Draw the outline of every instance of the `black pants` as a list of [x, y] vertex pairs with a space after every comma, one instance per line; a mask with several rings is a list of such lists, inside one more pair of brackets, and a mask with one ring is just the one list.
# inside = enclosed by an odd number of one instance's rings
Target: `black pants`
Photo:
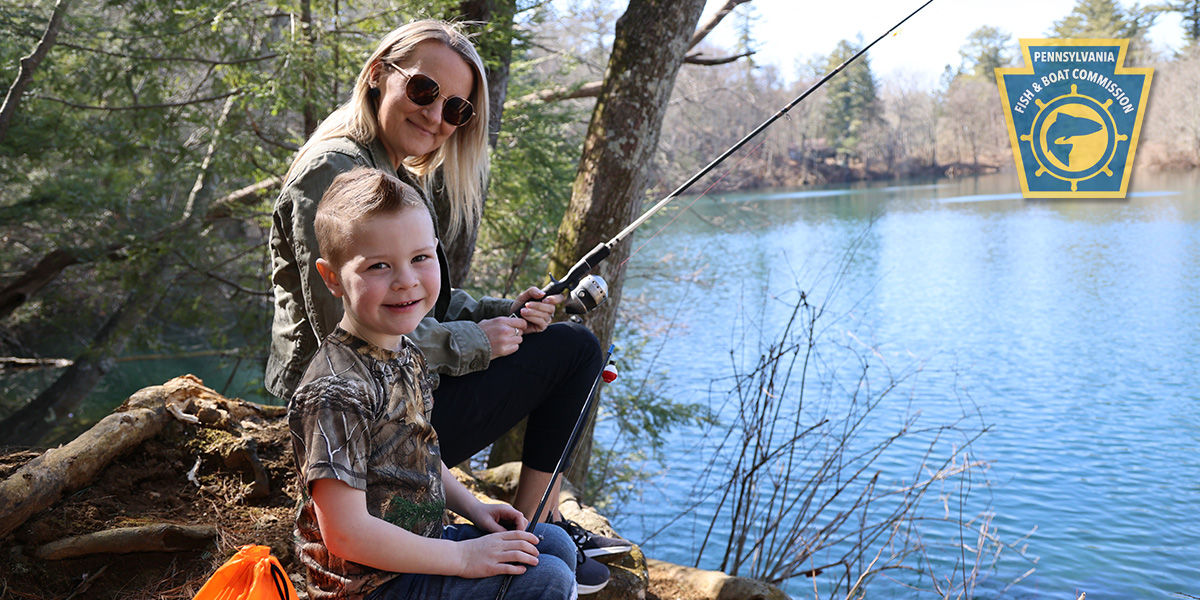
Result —
[[598, 340], [586, 327], [572, 323], [554, 323], [542, 332], [526, 336], [515, 353], [493, 360], [487, 369], [459, 377], [441, 376], [439, 386], [434, 392], [433, 423], [439, 438], [443, 461], [452, 466], [469, 458], [493, 442], [525, 417], [529, 417], [524, 442], [522, 460], [525, 465], [538, 471], [553, 472], [593, 382], [603, 365]]

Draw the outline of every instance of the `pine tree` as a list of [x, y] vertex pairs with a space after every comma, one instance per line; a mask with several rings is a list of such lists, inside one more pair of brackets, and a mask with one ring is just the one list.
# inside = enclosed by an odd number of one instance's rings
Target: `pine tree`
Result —
[[[823, 120], [823, 133], [828, 144], [844, 157], [857, 156], [863, 135], [877, 117], [877, 89], [867, 56], [863, 56], [845, 69], [827, 84], [825, 102], [822, 112]], [[859, 51], [859, 47], [843, 39], [837, 46], [827, 61], [827, 70], [832, 70]]]
[[1163, 2], [1147, 7], [1147, 9], [1158, 13], [1167, 12], [1176, 12], [1182, 15], [1182, 26], [1189, 45], [1193, 45], [1200, 40], [1200, 0], [1164, 0]]
[[1158, 13], [1153, 10], [1135, 5], [1127, 10], [1121, 7], [1117, 0], [1077, 0], [1076, 5], [1068, 15], [1055, 23], [1051, 32], [1051, 38], [1106, 38], [1130, 40], [1129, 60], [1126, 64], [1135, 64], [1149, 59], [1150, 46], [1147, 35]]

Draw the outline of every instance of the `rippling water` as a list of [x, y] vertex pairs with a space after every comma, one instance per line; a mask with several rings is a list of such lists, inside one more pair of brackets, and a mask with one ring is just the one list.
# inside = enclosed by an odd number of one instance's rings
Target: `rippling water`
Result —
[[[1129, 200], [1021, 200], [1012, 175], [915, 185], [872, 186], [703, 198], [631, 260], [625, 297], [642, 297], [669, 333], [647, 346], [663, 389], [678, 400], [717, 404], [724, 397], [710, 392], [711, 379], [731, 373], [730, 347], [737, 357], [755, 354], [757, 341], [775, 335], [800, 290], [829, 305], [834, 318], [824, 336], [876, 349], [875, 360], [894, 369], [920, 367], [900, 399], [889, 400], [878, 415], [887, 422], [919, 410], [928, 422], [953, 419], [972, 401], [991, 430], [974, 446], [975, 456], [988, 462], [987, 483], [974, 482], [972, 508], [991, 508], [999, 535], [1013, 541], [1027, 534], [1027, 559], [1005, 553], [980, 596], [991, 596], [1033, 566], [1036, 570], [1005, 593], [1016, 598], [1069, 598], [1082, 591], [1091, 599], [1200, 596], [1200, 457], [1200, 351], [1200, 180], [1195, 176], [1138, 176]], [[662, 471], [650, 480], [641, 498], [619, 508], [618, 530], [643, 544], [648, 556], [690, 565], [713, 509], [711, 501], [691, 509], [709, 442], [698, 428], [673, 431]], [[903, 480], [919, 461], [919, 444], [881, 459], [884, 480]], [[858, 243], [836, 295], [830, 296], [837, 264]], [[715, 569], [720, 559], [712, 555], [699, 565]]]

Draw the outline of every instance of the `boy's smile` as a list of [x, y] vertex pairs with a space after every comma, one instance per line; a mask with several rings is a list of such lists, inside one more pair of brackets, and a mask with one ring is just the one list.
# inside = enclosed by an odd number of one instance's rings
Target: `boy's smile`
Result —
[[436, 241], [431, 218], [423, 207], [410, 207], [397, 212], [381, 214], [365, 218], [351, 226], [351, 247], [345, 262], [334, 271], [325, 259], [318, 260], [318, 269], [333, 295], [343, 299], [344, 315], [339, 325], [349, 333], [383, 348], [394, 350], [399, 348], [400, 336], [411, 333], [434, 306], [440, 290], [440, 269], [436, 253]]

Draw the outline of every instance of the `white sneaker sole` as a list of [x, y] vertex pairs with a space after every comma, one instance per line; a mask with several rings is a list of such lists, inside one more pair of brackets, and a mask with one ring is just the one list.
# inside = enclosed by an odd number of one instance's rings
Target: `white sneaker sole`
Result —
[[610, 555], [626, 553], [632, 551], [632, 545], [627, 545], [625, 546], [616, 546], [592, 548], [583, 550], [583, 554], [588, 557], [593, 557]]
[[605, 582], [597, 585], [589, 585], [577, 584], [577, 592], [579, 596], [596, 593], [604, 588], [609, 583], [606, 580]]

